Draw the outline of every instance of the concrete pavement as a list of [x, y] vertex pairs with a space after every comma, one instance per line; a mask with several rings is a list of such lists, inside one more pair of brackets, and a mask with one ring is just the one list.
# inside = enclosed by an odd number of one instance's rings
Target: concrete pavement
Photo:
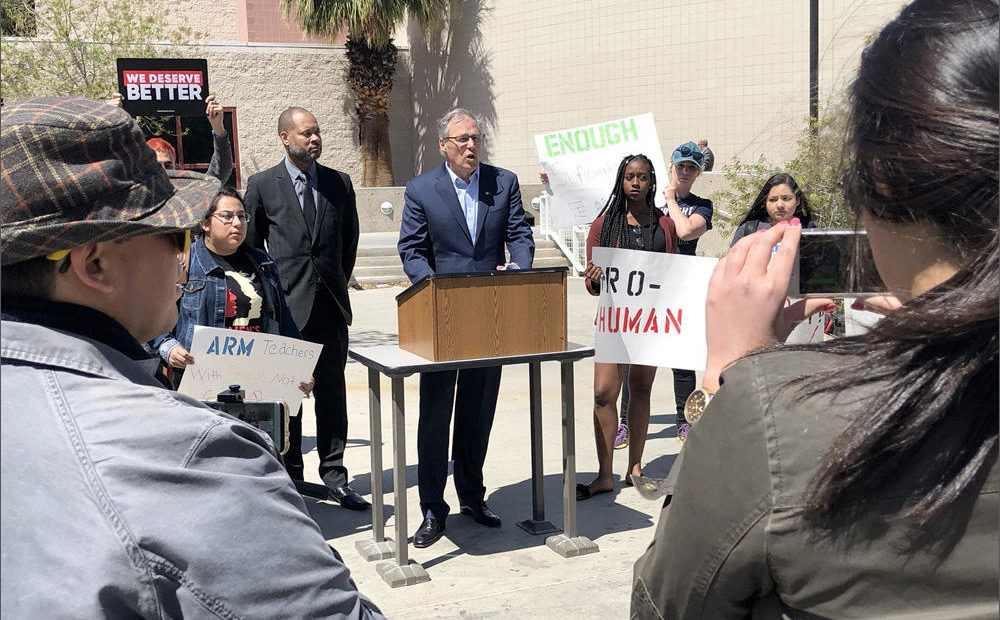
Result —
[[[645, 500], [633, 489], [622, 486], [627, 463], [627, 450], [616, 451], [614, 461], [618, 490], [578, 503], [579, 533], [599, 544], [600, 552], [566, 560], [545, 546], [545, 536], [531, 536], [514, 524], [531, 516], [528, 369], [523, 365], [505, 367], [484, 475], [489, 505], [505, 519], [501, 529], [483, 527], [457, 512], [458, 502], [450, 476], [444, 497], [453, 508], [444, 537], [426, 550], [410, 548], [410, 557], [429, 571], [431, 582], [392, 589], [376, 573], [375, 562], [368, 563], [355, 551], [355, 542], [371, 538], [371, 513], [345, 510], [333, 503], [305, 499], [310, 510], [331, 545], [341, 553], [360, 590], [376, 602], [389, 618], [572, 618], [576, 617], [627, 618], [633, 564], [652, 539], [662, 500]], [[542, 391], [546, 518], [558, 526], [562, 526], [560, 397], [558, 362], [542, 364]], [[367, 379], [367, 369], [352, 359], [346, 369], [350, 431], [345, 459], [354, 489], [371, 500]], [[672, 374], [661, 368], [653, 385], [651, 422], [644, 454], [644, 472], [650, 477], [665, 477], [680, 447], [675, 438]], [[350, 332], [351, 346], [397, 343], [395, 296], [405, 289], [397, 286], [351, 291], [355, 320]], [[592, 418], [593, 361], [589, 358], [574, 365], [577, 470], [579, 482], [590, 482], [597, 470]], [[405, 379], [408, 533], [411, 538], [420, 521], [416, 473], [417, 376]], [[593, 343], [593, 319], [597, 298], [586, 293], [581, 278], [571, 277], [568, 284], [568, 340], [589, 345]], [[391, 537], [394, 524], [389, 395], [389, 381], [383, 377], [383, 437], [386, 532]], [[307, 399], [302, 447], [314, 444], [315, 419]], [[307, 481], [319, 482], [315, 449], [305, 455]]]

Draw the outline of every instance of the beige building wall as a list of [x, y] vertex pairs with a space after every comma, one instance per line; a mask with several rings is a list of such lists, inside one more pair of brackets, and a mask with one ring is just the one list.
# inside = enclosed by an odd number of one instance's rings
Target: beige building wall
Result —
[[[444, 26], [426, 36], [410, 28], [413, 64], [414, 118], [417, 172], [439, 162], [432, 119], [456, 103], [485, 115], [488, 132], [487, 159], [526, 178], [537, 179], [538, 162], [532, 138], [535, 134], [652, 111], [664, 153], [683, 141], [707, 137], [716, 156], [717, 170], [734, 156], [748, 162], [762, 155], [775, 163], [791, 158], [797, 138], [805, 127], [809, 103], [809, 3], [805, 0], [634, 0], [626, 4], [596, 0], [489, 0], [473, 0], [454, 4]], [[905, 0], [823, 0], [820, 4], [820, 84], [822, 101], [853, 75], [865, 38], [894, 16]]]
[[[763, 156], [778, 164], [791, 156], [808, 114], [809, 4], [807, 0], [636, 0], [626, 4], [599, 0], [453, 0], [439, 23], [425, 32], [411, 24], [395, 34], [400, 56], [390, 114], [394, 174], [398, 184], [440, 163], [434, 122], [446, 111], [457, 104], [480, 113], [486, 121], [485, 160], [513, 169], [528, 183], [536, 181], [538, 164], [533, 135], [623, 116], [653, 112], [662, 148], [667, 153], [680, 142], [708, 137], [720, 168], [734, 157], [749, 162]], [[352, 97], [347, 83], [344, 47], [301, 36], [294, 24], [270, 24], [281, 19], [277, 0], [179, 0], [174, 3], [155, 3], [172, 24], [186, 24], [203, 34], [202, 44], [189, 53], [209, 59], [210, 85], [225, 106], [236, 106], [242, 179], [275, 163], [283, 153], [275, 131], [276, 117], [287, 105], [300, 105], [316, 112], [325, 137], [323, 162], [360, 178], [360, 154]], [[895, 14], [906, 0], [821, 0], [820, 5], [820, 89], [823, 102], [839, 91], [853, 76], [864, 41]]]
[[[346, 82], [347, 59], [342, 46], [242, 45], [207, 45], [202, 48], [208, 63], [211, 89], [225, 106], [236, 106], [241, 170], [244, 184], [251, 174], [274, 165], [285, 155], [277, 133], [277, 118], [281, 111], [292, 105], [304, 107], [314, 113], [320, 125], [324, 146], [321, 163], [348, 173], [355, 179], [361, 179], [361, 157], [353, 98]], [[390, 110], [390, 142], [393, 153], [393, 165], [395, 177], [405, 180], [412, 175], [412, 134], [410, 130], [410, 85], [408, 56], [403, 52], [400, 56]]]
[[[361, 179], [361, 157], [353, 98], [346, 80], [348, 62], [343, 44], [324, 43], [315, 38], [301, 36], [297, 26], [283, 22], [277, 0], [181, 0], [176, 4], [164, 4], [169, 22], [179, 25], [185, 23], [204, 34], [200, 45], [190, 47], [185, 55], [207, 58], [210, 88], [224, 106], [236, 108], [237, 131], [241, 178], [244, 187], [251, 174], [275, 165], [285, 154], [277, 134], [277, 118], [281, 111], [294, 104], [313, 111], [319, 122], [324, 141], [321, 163], [348, 173], [356, 180]], [[413, 175], [412, 104], [410, 57], [402, 40], [390, 108], [390, 143], [393, 154], [393, 173], [402, 184]], [[396, 39], [406, 34], [401, 29]]]

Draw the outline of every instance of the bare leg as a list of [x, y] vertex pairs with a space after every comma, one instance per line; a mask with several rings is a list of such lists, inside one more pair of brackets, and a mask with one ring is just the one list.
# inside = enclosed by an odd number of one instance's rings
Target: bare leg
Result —
[[631, 475], [641, 475], [641, 462], [648, 429], [650, 414], [650, 399], [651, 389], [656, 373], [656, 367], [650, 366], [633, 365], [630, 367], [629, 380], [630, 397], [628, 412], [628, 424], [630, 433], [629, 452], [629, 463], [626, 476]]
[[621, 384], [623, 365], [604, 363], [594, 363], [594, 420], [595, 440], [599, 466], [598, 477], [589, 484], [591, 493], [609, 491], [614, 488], [613, 466], [614, 440], [618, 425], [617, 402]]

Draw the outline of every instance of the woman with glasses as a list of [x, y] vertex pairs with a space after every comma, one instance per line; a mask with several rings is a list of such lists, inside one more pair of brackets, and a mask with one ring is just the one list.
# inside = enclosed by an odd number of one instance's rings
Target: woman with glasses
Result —
[[[591, 295], [599, 295], [602, 270], [591, 262], [592, 247], [624, 248], [636, 250], [673, 253], [677, 251], [677, 241], [673, 222], [656, 207], [654, 201], [656, 186], [655, 169], [647, 156], [641, 154], [625, 156], [620, 164], [612, 191], [604, 208], [591, 225], [586, 244], [587, 262], [584, 282]], [[618, 422], [617, 401], [624, 378], [627, 374], [629, 396], [626, 415], [629, 429], [628, 468], [624, 477], [626, 486], [632, 486], [631, 475], [641, 476], [641, 462], [649, 420], [651, 390], [657, 367], [594, 362], [594, 428], [599, 467], [597, 478], [588, 484], [577, 484], [577, 500], [585, 500], [595, 495], [613, 491], [615, 487], [612, 468]]]
[[851, 92], [844, 195], [866, 230], [881, 279], [902, 303], [863, 335], [813, 345], [778, 346], [794, 312], [782, 310], [802, 231], [795, 218], [740, 240], [717, 266], [710, 282], [706, 306], [708, 360], [703, 382], [690, 412], [698, 417], [675, 467], [677, 480], [660, 516], [653, 543], [636, 565], [631, 618], [997, 618], [1000, 587], [998, 424], [998, 307], [1000, 303], [1000, 233], [998, 229], [1000, 6], [996, 0], [918, 0], [903, 8], [864, 52]]
[[803, 228], [817, 227], [808, 205], [808, 200], [792, 175], [785, 173], [778, 173], [767, 179], [744, 218], [740, 222], [734, 234], [730, 247], [736, 244], [742, 238], [759, 230], [765, 230], [780, 222], [798, 218]]
[[152, 346], [173, 371], [174, 386], [178, 385], [184, 369], [197, 361], [189, 352], [195, 325], [274, 334], [297, 338], [301, 337], [288, 309], [275, 262], [266, 253], [244, 244], [250, 218], [241, 197], [235, 190], [224, 188], [216, 195], [200, 225], [202, 234], [191, 243], [188, 265], [188, 275], [179, 304], [178, 321], [173, 331], [155, 340]]

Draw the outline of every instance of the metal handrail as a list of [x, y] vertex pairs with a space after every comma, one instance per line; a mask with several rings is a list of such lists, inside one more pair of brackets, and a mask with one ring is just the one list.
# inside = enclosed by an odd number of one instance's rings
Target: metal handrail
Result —
[[576, 225], [570, 228], [554, 229], [551, 224], [551, 214], [547, 195], [544, 193], [531, 201], [538, 208], [540, 223], [540, 232], [552, 240], [571, 264], [576, 275], [582, 275], [586, 268], [586, 239], [589, 229], [588, 225]]

